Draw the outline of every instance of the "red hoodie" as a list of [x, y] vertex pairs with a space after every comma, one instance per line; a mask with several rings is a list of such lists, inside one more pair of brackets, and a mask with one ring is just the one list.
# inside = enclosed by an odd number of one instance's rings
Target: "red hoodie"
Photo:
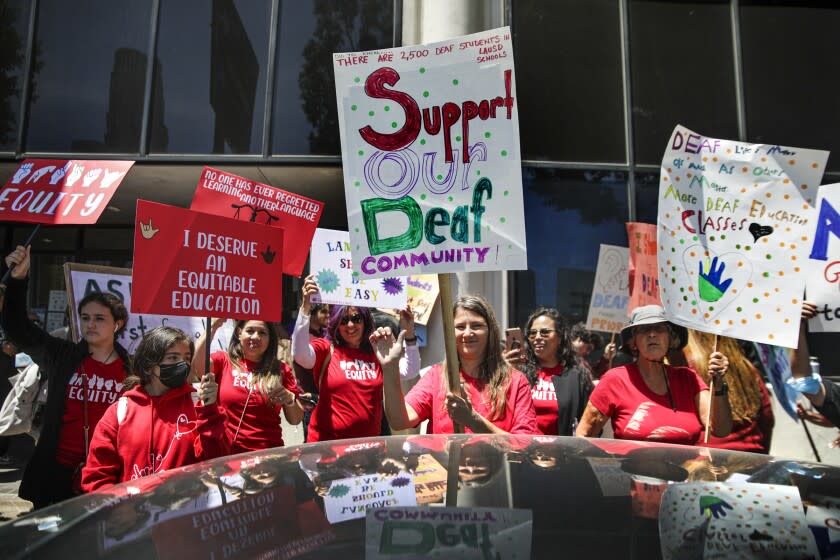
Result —
[[225, 430], [225, 414], [216, 403], [205, 406], [192, 404], [192, 385], [186, 384], [161, 396], [151, 397], [139, 386], [128, 391], [115, 403], [109, 407], [95, 429], [90, 446], [86, 464], [82, 473], [82, 489], [88, 492], [163, 471], [226, 455], [230, 452], [230, 442]]

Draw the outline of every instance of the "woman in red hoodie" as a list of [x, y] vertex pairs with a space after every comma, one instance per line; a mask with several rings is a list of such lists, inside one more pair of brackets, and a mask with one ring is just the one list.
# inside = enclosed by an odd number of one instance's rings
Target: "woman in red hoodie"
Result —
[[138, 346], [134, 358], [135, 375], [126, 378], [124, 395], [108, 409], [96, 427], [82, 476], [82, 489], [88, 492], [170, 469], [229, 454], [230, 443], [225, 430], [225, 414], [217, 404], [218, 388], [212, 373], [204, 376], [195, 401], [192, 394], [194, 389], [187, 381], [194, 344], [183, 331], [170, 327], [158, 327], [146, 334]]

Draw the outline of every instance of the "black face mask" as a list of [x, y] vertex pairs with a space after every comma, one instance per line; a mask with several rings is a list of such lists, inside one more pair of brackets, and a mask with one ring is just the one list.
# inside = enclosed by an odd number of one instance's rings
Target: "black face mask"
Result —
[[170, 388], [178, 388], [184, 385], [190, 370], [190, 364], [185, 361], [175, 363], [173, 364], [159, 364], [160, 371], [159, 380], [165, 385]]

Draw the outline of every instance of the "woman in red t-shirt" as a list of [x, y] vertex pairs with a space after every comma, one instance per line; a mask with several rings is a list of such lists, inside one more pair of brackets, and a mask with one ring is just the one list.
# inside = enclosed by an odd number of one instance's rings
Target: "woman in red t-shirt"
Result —
[[525, 357], [520, 367], [530, 383], [532, 400], [534, 404], [539, 432], [546, 435], [572, 436], [579, 421], [594, 386], [587, 370], [580, 366], [571, 342], [568, 327], [557, 309], [542, 307], [533, 312], [526, 323], [526, 338]]
[[453, 306], [455, 341], [460, 367], [461, 394], [457, 395], [447, 389], [443, 372], [444, 364], [436, 364], [404, 397], [398, 372], [394, 373], [392, 367], [387, 368], [385, 379], [385, 410], [392, 428], [398, 430], [413, 427], [425, 420], [429, 420], [428, 433], [441, 434], [454, 433], [453, 422], [464, 426], [466, 433], [517, 433], [538, 434], [535, 413], [528, 381], [520, 371], [511, 368], [503, 359], [499, 329], [491, 305], [480, 296], [460, 296]]
[[[227, 414], [227, 430], [231, 440], [231, 453], [238, 453], [284, 446], [280, 417], [281, 410], [290, 424], [295, 425], [301, 422], [304, 410], [297, 398], [299, 391], [294, 374], [290, 367], [278, 359], [279, 337], [271, 324], [260, 320], [239, 320], [236, 325], [226, 352], [219, 351], [211, 354], [211, 369], [219, 386], [219, 402]], [[198, 341], [192, 364], [195, 380], [200, 379], [205, 372], [205, 339], [203, 335]], [[217, 318], [212, 321], [210, 341], [226, 319]]]
[[[303, 289], [303, 300], [292, 337], [293, 359], [303, 368], [311, 369], [320, 398], [312, 411], [306, 442], [366, 437], [380, 435], [382, 414], [382, 368], [372, 346], [371, 337], [374, 332], [374, 321], [368, 308], [351, 306], [331, 305], [326, 337], [309, 340], [308, 336], [312, 296], [319, 291], [314, 276], [305, 278]], [[386, 335], [393, 339], [389, 328]]]
[[[770, 449], [773, 428], [775, 421], [769, 394], [756, 367], [747, 359], [736, 340], [728, 337], [720, 337], [717, 346], [729, 359], [730, 364], [727, 376], [729, 388], [727, 398], [732, 410], [733, 426], [731, 433], [724, 438], [710, 436], [707, 446], [711, 447], [768, 454]], [[708, 383], [710, 376], [704, 359], [714, 345], [714, 335], [690, 329], [687, 346], [684, 350], [687, 365], [695, 369], [702, 379]]]
[[[656, 305], [649, 305], [633, 309], [630, 322], [622, 331], [623, 350], [636, 356], [637, 360], [630, 364], [612, 369], [605, 374], [591, 395], [576, 433], [580, 436], [598, 436], [607, 421], [611, 419], [615, 437], [619, 439], [647, 440], [678, 444], [694, 445], [700, 439], [712, 400], [707, 386], [691, 368], [665, 365], [664, 360], [669, 351], [683, 349], [687, 340], [687, 328], [668, 322], [663, 307]], [[711, 432], [720, 437], [728, 436], [732, 427], [732, 413], [726, 396], [727, 388], [723, 376], [728, 366], [728, 359], [721, 352], [714, 352], [709, 356], [708, 370], [715, 379], [715, 392], [710, 425]]]

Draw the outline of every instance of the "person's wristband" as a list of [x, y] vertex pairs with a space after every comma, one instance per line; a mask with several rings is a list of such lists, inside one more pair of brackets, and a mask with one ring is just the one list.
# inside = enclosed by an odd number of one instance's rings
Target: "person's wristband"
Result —
[[723, 380], [718, 388], [717, 386], [714, 395], [715, 397], [722, 396], [726, 396], [728, 393], [728, 387], [727, 383]]
[[417, 335], [410, 337], [404, 337], [403, 341], [407, 344], [411, 343], [412, 344], [416, 344], [417, 340]]

